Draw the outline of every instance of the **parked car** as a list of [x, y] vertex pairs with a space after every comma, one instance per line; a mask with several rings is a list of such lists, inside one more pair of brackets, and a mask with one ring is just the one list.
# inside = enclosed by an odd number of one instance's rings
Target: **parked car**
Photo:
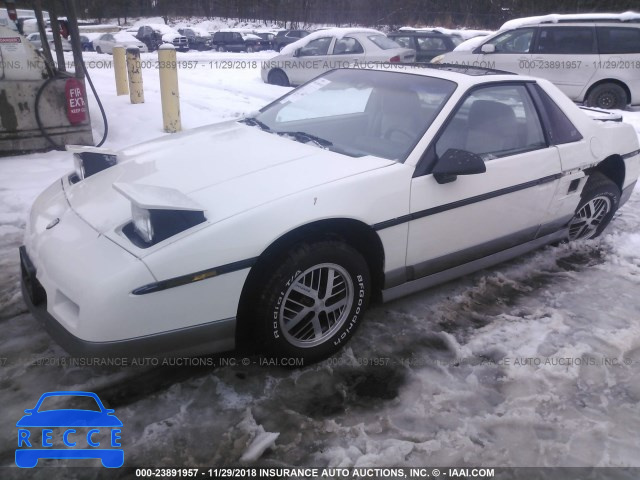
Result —
[[310, 32], [306, 30], [282, 30], [277, 32], [274, 41], [274, 46], [276, 51], [281, 51], [283, 47], [287, 45], [297, 41], [307, 36]]
[[179, 33], [187, 38], [190, 49], [199, 51], [210, 50], [212, 49], [212, 35], [205, 30], [199, 28], [193, 27], [178, 29]]
[[640, 77], [637, 66], [640, 62], [640, 14], [627, 13], [623, 14], [595, 14], [553, 15], [520, 19], [505, 23], [500, 31], [488, 37], [476, 47], [472, 49], [461, 47], [436, 58], [432, 62], [486, 66], [507, 71], [532, 75], [550, 80], [574, 101], [600, 108], [624, 108], [627, 104], [640, 105]]
[[221, 52], [228, 51], [237, 52], [241, 51], [252, 52], [271, 49], [271, 45], [269, 41], [263, 39], [257, 35], [251, 33], [236, 31], [226, 30], [213, 33], [212, 44], [214, 48]]
[[148, 52], [147, 46], [141, 41], [134, 36], [127, 32], [118, 32], [116, 33], [105, 33], [96, 38], [93, 42], [97, 53], [104, 53], [113, 54], [113, 48], [116, 46], [121, 46], [126, 48], [131, 46], [138, 47], [141, 52]]
[[252, 34], [256, 35], [262, 39], [262, 40], [267, 42], [266, 48], [263, 49], [271, 50], [275, 50], [275, 43], [276, 33], [272, 32], [253, 31]]
[[401, 69], [335, 69], [276, 100], [251, 117], [192, 130], [115, 152], [93, 147], [71, 147], [77, 168], [52, 184], [35, 201], [26, 225], [25, 245], [20, 248], [23, 296], [31, 311], [62, 346], [75, 355], [112, 355], [191, 354], [227, 350], [250, 339], [275, 355], [315, 361], [337, 352], [355, 332], [370, 299], [388, 301], [511, 258], [546, 244], [567, 239], [590, 239], [600, 234], [633, 191], [640, 169], [640, 147], [634, 127], [622, 122], [600, 122], [586, 115], [557, 88], [546, 80], [465, 67], [458, 69], [406, 67]]
[[[34, 468], [40, 459], [100, 459], [104, 467], [117, 468], [122, 466], [124, 461], [124, 452], [120, 444], [122, 422], [114, 415], [114, 410], [105, 408], [97, 395], [91, 392], [72, 391], [46, 392], [41, 396], [34, 408], [25, 410], [26, 414], [15, 424], [19, 428], [18, 447], [15, 453], [16, 464], [22, 468]], [[41, 427], [49, 427], [48, 432]], [[101, 432], [108, 429], [108, 433]]]
[[167, 25], [161, 24], [146, 24], [138, 27], [138, 31], [135, 37], [147, 46], [148, 51], [154, 51], [158, 49], [158, 47], [164, 43], [169, 43], [174, 45], [176, 50], [184, 52], [189, 50], [189, 46], [188, 39]]
[[319, 30], [296, 42], [285, 46], [279, 55], [261, 63], [261, 75], [264, 82], [281, 86], [300, 85], [330, 69], [350, 66], [357, 62], [362, 64], [383, 62], [398, 63], [410, 63], [415, 61], [415, 51], [401, 46], [377, 30], [353, 28], [335, 28]]
[[83, 51], [94, 51], [95, 49], [94, 50], [93, 40], [88, 37], [87, 35], [82, 35], [81, 33], [80, 37], [81, 45]]
[[458, 45], [463, 42], [462, 37], [457, 35], [449, 35], [443, 34], [435, 30], [407, 30], [403, 31], [390, 32], [387, 36], [403, 47], [416, 50], [416, 62], [425, 63], [430, 62], [434, 57], [451, 51]]
[[[27, 40], [32, 43], [35, 48], [40, 49], [42, 48], [42, 44], [41, 37], [40, 33], [36, 32], [28, 35]], [[71, 43], [67, 40], [61, 37], [61, 42], [63, 51], [71, 51], [72, 49]], [[55, 50], [53, 35], [51, 32], [47, 32], [47, 40], [49, 44], [51, 49]]]

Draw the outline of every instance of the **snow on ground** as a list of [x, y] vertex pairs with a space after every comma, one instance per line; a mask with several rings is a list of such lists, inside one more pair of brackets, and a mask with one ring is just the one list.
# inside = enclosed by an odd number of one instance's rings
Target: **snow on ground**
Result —
[[[123, 438], [126, 465], [162, 467], [210, 465], [335, 466], [423, 466], [427, 465], [540, 466], [640, 466], [640, 299], [640, 195], [637, 190], [602, 239], [546, 248], [508, 263], [372, 309], [352, 342], [338, 356], [318, 365], [291, 370], [256, 364], [252, 356], [246, 365], [216, 367], [197, 365], [106, 367], [87, 367], [64, 364], [65, 354], [42, 330], [20, 301], [18, 253], [29, 205], [40, 191], [72, 167], [67, 153], [53, 152], [0, 159], [0, 405], [0, 466], [13, 466], [17, 420], [46, 390], [84, 390], [96, 392], [124, 423]], [[288, 90], [261, 83], [258, 63], [273, 53], [233, 54], [212, 52], [179, 54], [179, 60], [198, 61], [197, 66], [179, 71], [182, 119], [184, 129], [232, 118], [259, 108]], [[108, 57], [90, 53], [85, 57], [108, 114], [110, 135], [105, 146], [115, 149], [163, 135], [156, 68], [143, 69], [146, 104], [131, 106], [127, 96], [116, 97], [112, 70], [97, 68]], [[70, 470], [2, 470], [2, 478], [66, 478]], [[257, 61], [256, 68], [221, 68], [208, 62], [224, 60]], [[91, 108], [96, 140], [102, 134], [99, 111], [92, 100]], [[622, 112], [640, 134], [640, 111]], [[142, 60], [154, 62], [155, 54], [146, 54]]]

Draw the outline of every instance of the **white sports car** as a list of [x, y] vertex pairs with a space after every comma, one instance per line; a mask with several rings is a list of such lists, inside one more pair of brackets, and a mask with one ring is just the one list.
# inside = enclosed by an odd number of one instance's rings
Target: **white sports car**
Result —
[[237, 343], [252, 340], [276, 355], [316, 361], [334, 353], [353, 335], [370, 300], [391, 300], [514, 257], [553, 241], [597, 237], [631, 194], [640, 170], [640, 149], [634, 128], [622, 122], [597, 120], [585, 114], [549, 81], [470, 68], [406, 68], [352, 69], [334, 70], [291, 92], [249, 117], [192, 130], [115, 152], [89, 147], [72, 147], [77, 167], [43, 192], [33, 206], [21, 255], [24, 298], [52, 336], [73, 355], [195, 354], [233, 349]]

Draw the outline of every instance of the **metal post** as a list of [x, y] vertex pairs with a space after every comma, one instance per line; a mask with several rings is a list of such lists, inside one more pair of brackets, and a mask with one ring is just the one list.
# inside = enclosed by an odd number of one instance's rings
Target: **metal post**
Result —
[[42, 13], [42, 6], [40, 0], [34, 0], [34, 11], [38, 25], [38, 32], [39, 30], [42, 46], [43, 54], [45, 59], [45, 63], [50, 75], [54, 77], [55, 71], [55, 65], [52, 56], [50, 47], [47, 40], [44, 21]]
[[181, 131], [181, 125], [179, 95], [176, 56], [175, 46], [168, 44], [160, 46], [158, 52], [161, 99], [163, 118], [163, 124], [165, 132], [174, 133]]
[[50, 20], [57, 61], [57, 67], [59, 71], [66, 71], [66, 67], [64, 57], [64, 53], [63, 51], [59, 25], [57, 17], [57, 11], [55, 6], [56, 2], [54, 0], [48, 3]]
[[130, 96], [130, 100], [132, 104], [144, 103], [144, 99], [143, 80], [141, 71], [140, 52], [138, 47], [128, 47], [126, 50], [126, 60], [128, 73]]
[[83, 79], [85, 75], [84, 74], [82, 51], [80, 37], [74, 0], [64, 0], [69, 27], [69, 31], [75, 66], [75, 74], [76, 78]]
[[117, 95], [124, 95], [129, 94], [127, 75], [127, 68], [125, 52], [125, 48], [122, 46], [113, 46], [113, 53], [114, 67]]

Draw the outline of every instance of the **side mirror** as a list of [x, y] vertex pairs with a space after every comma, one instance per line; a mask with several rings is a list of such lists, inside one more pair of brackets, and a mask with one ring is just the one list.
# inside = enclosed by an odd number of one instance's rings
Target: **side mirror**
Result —
[[486, 166], [483, 159], [478, 155], [468, 151], [451, 148], [447, 150], [437, 162], [432, 171], [435, 180], [440, 184], [450, 183], [456, 180], [458, 175], [472, 175], [486, 172]]
[[481, 52], [486, 54], [495, 53], [496, 49], [495, 45], [493, 44], [485, 44], [481, 46]]

